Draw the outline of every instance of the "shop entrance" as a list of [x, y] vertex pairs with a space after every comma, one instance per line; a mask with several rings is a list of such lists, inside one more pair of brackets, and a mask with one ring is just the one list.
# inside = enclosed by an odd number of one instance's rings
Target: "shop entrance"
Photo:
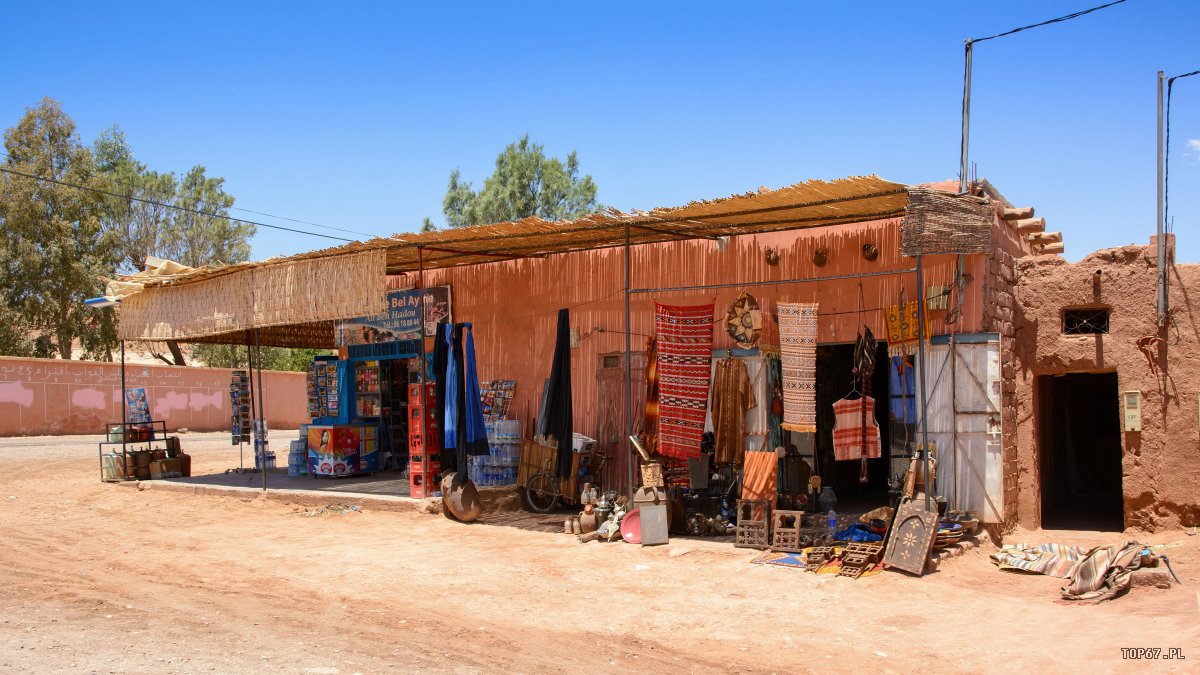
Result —
[[1046, 529], [1087, 529], [1117, 531], [1123, 530], [1122, 471], [1122, 449], [1117, 374], [1111, 373], [1075, 373], [1059, 376], [1042, 376], [1038, 378], [1041, 483], [1042, 487], [1042, 527]]
[[868, 460], [868, 483], [859, 482], [861, 466], [859, 461], [835, 461], [833, 443], [834, 414], [833, 407], [835, 402], [852, 395], [855, 389], [852, 375], [854, 351], [854, 344], [819, 345], [817, 349], [817, 389], [816, 396], [817, 418], [817, 431], [815, 439], [818, 472], [826, 485], [832, 485], [841, 506], [862, 507], [864, 511], [886, 503], [890, 463], [889, 386], [889, 359], [886, 346], [881, 343], [878, 348], [870, 395], [875, 401], [875, 420], [879, 427], [881, 446], [881, 458]]

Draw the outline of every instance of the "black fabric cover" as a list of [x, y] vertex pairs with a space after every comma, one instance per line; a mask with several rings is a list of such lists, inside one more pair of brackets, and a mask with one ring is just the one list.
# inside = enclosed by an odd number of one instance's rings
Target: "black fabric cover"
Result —
[[572, 470], [573, 436], [573, 418], [570, 347], [570, 332], [569, 309], [559, 309], [556, 342], [547, 395], [546, 426], [547, 436], [557, 439], [557, 474], [563, 478], [569, 477]]

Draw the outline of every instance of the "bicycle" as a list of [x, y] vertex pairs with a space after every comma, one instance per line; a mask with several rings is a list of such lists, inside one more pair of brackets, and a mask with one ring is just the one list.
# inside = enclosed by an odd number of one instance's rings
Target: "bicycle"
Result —
[[[555, 471], [556, 457], [549, 457], [542, 465], [540, 471], [529, 476], [523, 486], [522, 496], [525, 507], [534, 513], [548, 513], [561, 504], [576, 504], [580, 496], [564, 494], [561, 489], [562, 485], [568, 479], [560, 479]], [[591, 479], [587, 483], [598, 484], [604, 467], [610, 459], [606, 453], [593, 453], [587, 467], [587, 474]]]

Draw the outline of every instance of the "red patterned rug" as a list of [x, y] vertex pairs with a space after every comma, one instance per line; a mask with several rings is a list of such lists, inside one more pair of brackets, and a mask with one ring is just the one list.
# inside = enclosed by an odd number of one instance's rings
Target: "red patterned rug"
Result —
[[710, 384], [714, 305], [690, 306], [671, 306], [656, 303], [656, 334], [658, 350], [659, 410], [659, 435], [658, 452], [666, 456], [678, 458], [699, 457]]

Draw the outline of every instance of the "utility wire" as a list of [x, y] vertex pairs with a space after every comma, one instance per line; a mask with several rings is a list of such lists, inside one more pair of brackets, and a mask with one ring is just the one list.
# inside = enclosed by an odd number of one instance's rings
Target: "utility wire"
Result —
[[1164, 175], [1163, 193], [1164, 219], [1163, 228], [1167, 231], [1167, 225], [1170, 221], [1169, 214], [1169, 173], [1170, 151], [1170, 109], [1173, 84], [1175, 80], [1200, 74], [1200, 70], [1190, 72], [1169, 78], [1167, 82], [1167, 94], [1165, 130]]
[[0, 166], [0, 172], [6, 173], [31, 179], [92, 192], [117, 198], [140, 202], [164, 208], [168, 208], [214, 218], [220, 218], [267, 228], [302, 234], [345, 242], [353, 242], [354, 240], [314, 232], [231, 217], [227, 215], [223, 215], [137, 197], [131, 195], [115, 193], [97, 188], [70, 183], [51, 178], [33, 175], [6, 168]]
[[240, 207], [232, 206], [231, 209], [253, 214], [301, 224], [307, 225], [369, 237], [374, 237], [378, 235], [369, 233], [337, 227], [320, 224], [316, 223], [252, 210]]
[[1070, 20], [1116, 5], [1124, 3], [1127, 0], [1115, 0], [1115, 1], [1089, 9], [1076, 12], [1060, 17], [1038, 23], [1020, 27], [994, 35], [982, 38], [968, 39], [968, 43], [976, 43], [1010, 35], [1034, 28]]

